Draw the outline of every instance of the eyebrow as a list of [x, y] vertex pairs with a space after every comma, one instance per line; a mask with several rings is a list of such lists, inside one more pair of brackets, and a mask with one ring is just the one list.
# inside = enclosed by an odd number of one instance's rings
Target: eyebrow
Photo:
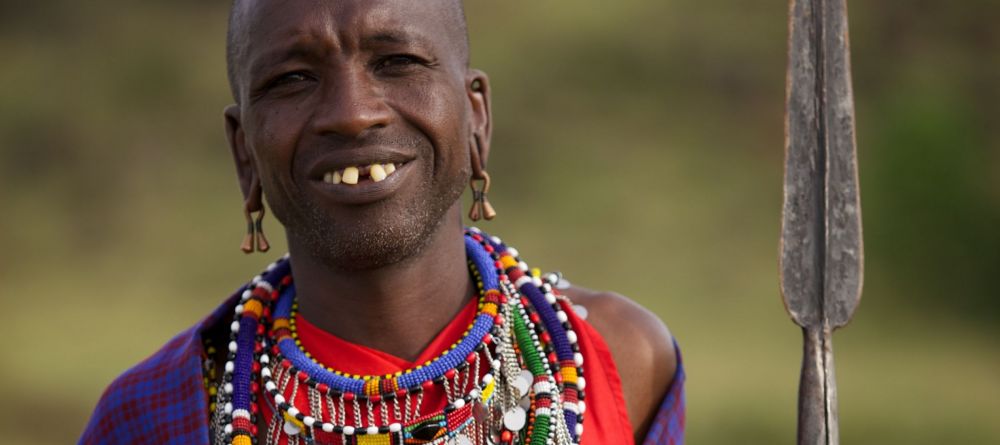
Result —
[[420, 35], [403, 31], [391, 30], [381, 30], [369, 35], [363, 37], [361, 43], [363, 47], [374, 46], [381, 44], [391, 44], [395, 45], [416, 44], [425, 47], [431, 47], [430, 40]]
[[[290, 60], [301, 58], [313, 58], [318, 56], [316, 47], [305, 39], [296, 38], [296, 42], [289, 47], [279, 47], [265, 51], [250, 61], [249, 66], [252, 73], [263, 67], [274, 65]], [[389, 30], [381, 30], [360, 39], [362, 48], [385, 45], [415, 45], [428, 49], [432, 48], [431, 41], [420, 35], [403, 31]]]

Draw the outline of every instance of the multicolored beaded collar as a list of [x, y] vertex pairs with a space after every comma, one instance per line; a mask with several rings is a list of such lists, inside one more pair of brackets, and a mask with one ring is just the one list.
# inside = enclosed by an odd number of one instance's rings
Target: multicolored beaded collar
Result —
[[[557, 296], [555, 274], [543, 280], [519, 259], [516, 250], [472, 227], [466, 231], [466, 254], [480, 291], [479, 311], [468, 331], [457, 343], [433, 360], [411, 369], [383, 376], [354, 376], [331, 370], [311, 358], [296, 341], [293, 329], [294, 291], [287, 255], [247, 284], [231, 325], [232, 334], [214, 419], [215, 443], [256, 445], [259, 434], [257, 423], [261, 402], [267, 403], [273, 415], [266, 422], [265, 442], [296, 444], [532, 444], [578, 445], [582, 431], [585, 380], [582, 374], [583, 358], [576, 344], [576, 337], [565, 311], [571, 310], [568, 301]], [[423, 406], [424, 394], [430, 390], [443, 393], [446, 404], [443, 409]]]

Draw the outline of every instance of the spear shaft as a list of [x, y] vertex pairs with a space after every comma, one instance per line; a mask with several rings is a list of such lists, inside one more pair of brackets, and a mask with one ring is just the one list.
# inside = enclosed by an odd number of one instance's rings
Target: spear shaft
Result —
[[781, 289], [785, 306], [793, 321], [803, 328], [804, 348], [799, 398], [798, 445], [835, 445], [839, 443], [836, 387], [833, 364], [832, 331], [847, 324], [857, 307], [861, 294], [863, 254], [855, 134], [853, 94], [851, 82], [846, 0], [790, 0], [789, 57], [787, 84], [784, 200], [780, 254]]

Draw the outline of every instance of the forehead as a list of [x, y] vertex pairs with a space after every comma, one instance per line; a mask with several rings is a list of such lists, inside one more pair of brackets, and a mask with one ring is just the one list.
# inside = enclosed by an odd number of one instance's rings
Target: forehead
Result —
[[251, 53], [289, 43], [320, 42], [332, 44], [342, 50], [347, 50], [366, 39], [392, 37], [400, 37], [442, 47], [450, 47], [455, 45], [456, 30], [462, 25], [455, 20], [462, 15], [454, 0], [252, 0], [246, 2], [246, 8], [243, 12], [245, 45]]

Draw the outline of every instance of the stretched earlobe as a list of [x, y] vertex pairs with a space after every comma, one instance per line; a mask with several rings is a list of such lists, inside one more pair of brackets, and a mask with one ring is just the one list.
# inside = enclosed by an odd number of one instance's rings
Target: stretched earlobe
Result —
[[258, 180], [254, 179], [250, 185], [244, 205], [244, 214], [246, 222], [247, 232], [242, 242], [240, 247], [243, 252], [248, 254], [255, 251], [260, 252], [265, 252], [269, 250], [270, 246], [268, 241], [263, 231], [262, 222], [266, 212], [263, 202], [262, 195], [262, 189]]
[[[470, 179], [470, 187], [472, 191], [473, 201], [469, 214], [470, 221], [479, 221], [480, 219], [491, 220], [496, 216], [496, 211], [490, 203], [487, 195], [491, 185], [491, 179], [482, 162], [481, 155], [481, 140], [478, 135], [474, 135], [472, 145], [470, 148], [470, 161], [472, 168], [472, 175]], [[477, 181], [479, 185], [477, 188]]]

